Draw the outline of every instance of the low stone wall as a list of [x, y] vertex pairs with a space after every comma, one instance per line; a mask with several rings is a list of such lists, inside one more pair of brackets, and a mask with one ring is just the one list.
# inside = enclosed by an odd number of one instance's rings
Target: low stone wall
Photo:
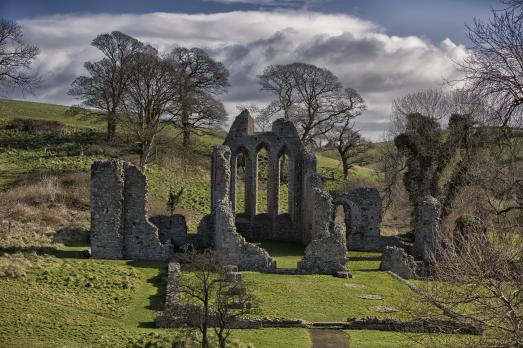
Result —
[[391, 331], [417, 333], [436, 333], [459, 334], [481, 335], [483, 331], [482, 329], [470, 324], [450, 319], [418, 318], [410, 320], [400, 320], [385, 318], [366, 317], [357, 319], [352, 317], [348, 319], [348, 325], [345, 329], [359, 329], [372, 330]]
[[168, 307], [180, 304], [181, 302], [180, 286], [181, 282], [181, 275], [180, 264], [176, 262], [170, 262], [168, 265], [168, 269], [166, 291], [166, 295], [165, 306]]

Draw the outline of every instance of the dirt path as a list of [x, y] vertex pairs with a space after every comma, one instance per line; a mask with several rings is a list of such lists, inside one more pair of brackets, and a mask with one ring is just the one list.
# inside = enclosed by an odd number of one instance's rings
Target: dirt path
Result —
[[309, 334], [311, 338], [312, 344], [312, 348], [349, 348], [349, 338], [347, 334], [341, 330], [325, 329], [309, 329]]

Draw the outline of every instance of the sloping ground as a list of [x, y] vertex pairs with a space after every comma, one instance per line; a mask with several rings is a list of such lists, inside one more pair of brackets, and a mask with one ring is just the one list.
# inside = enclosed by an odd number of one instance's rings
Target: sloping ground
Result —
[[[15, 278], [1, 276], [0, 284], [0, 347], [38, 347], [61, 346], [67, 347], [106, 346], [116, 347], [141, 346], [153, 336], [169, 341], [180, 332], [152, 328], [155, 312], [162, 308], [165, 285], [165, 264], [156, 262], [116, 261], [60, 258], [49, 256], [20, 256], [31, 264], [25, 268], [26, 275]], [[349, 280], [339, 279], [329, 276], [295, 276], [246, 273], [247, 278], [255, 282], [255, 290], [261, 302], [259, 316], [277, 316], [319, 321], [343, 321], [349, 316], [384, 316], [374, 310], [378, 305], [400, 308], [399, 300], [413, 296], [409, 289], [386, 274], [377, 270], [376, 254], [351, 253], [353, 259], [354, 279]], [[306, 329], [265, 329], [261, 330], [235, 330], [233, 339], [240, 339], [242, 343], [252, 343], [256, 347], [310, 347], [310, 338]], [[414, 346], [414, 341], [404, 334], [360, 330], [348, 332], [354, 343], [351, 347], [397, 347]], [[357, 296], [367, 293], [380, 294], [384, 301], [363, 300]], [[79, 248], [66, 248], [56, 255], [71, 256], [80, 256]], [[384, 345], [359, 345], [366, 342], [382, 342], [380, 337], [386, 337]], [[363, 285], [367, 288], [349, 287], [344, 284]], [[397, 312], [391, 316], [401, 317], [409, 313]], [[432, 335], [415, 335], [418, 340]], [[8, 256], [0, 256], [0, 266], [4, 260]], [[269, 276], [278, 276], [271, 280]]]

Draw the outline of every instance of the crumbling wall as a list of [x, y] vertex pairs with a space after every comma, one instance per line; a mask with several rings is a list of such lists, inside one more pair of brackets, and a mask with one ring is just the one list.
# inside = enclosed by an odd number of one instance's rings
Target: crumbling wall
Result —
[[[245, 210], [236, 214], [236, 225], [239, 232], [249, 240], [268, 240], [303, 241], [301, 234], [302, 192], [302, 156], [304, 148], [296, 129], [292, 122], [281, 119], [274, 121], [271, 132], [254, 132], [253, 120], [248, 111], [244, 110], [234, 121], [224, 144], [231, 149], [231, 172], [230, 195], [232, 211], [235, 213], [238, 158], [242, 155], [245, 160], [246, 179], [245, 186]], [[267, 174], [267, 213], [259, 213], [256, 208], [258, 181], [258, 169], [257, 154], [263, 147], [268, 151]], [[279, 212], [280, 178], [281, 174], [280, 159], [283, 154], [287, 155], [288, 177], [288, 213]]]
[[304, 157], [304, 172], [303, 223], [305, 230], [304, 236], [309, 240], [305, 252], [304, 258], [298, 262], [298, 272], [306, 273], [335, 274], [339, 272], [346, 272], [346, 238], [344, 229], [333, 221], [333, 207], [331, 195], [322, 188], [321, 180], [316, 172], [316, 160], [314, 154], [307, 152]]
[[150, 220], [159, 230], [159, 238], [162, 243], [166, 243], [169, 241], [174, 245], [172, 246], [179, 248], [187, 243], [187, 227], [186, 220], [184, 216], [180, 214], [170, 215], [172, 216], [163, 215], [159, 215], [151, 217]]
[[414, 256], [426, 262], [430, 261], [432, 254], [433, 256], [439, 244], [440, 232], [440, 223], [441, 205], [438, 200], [431, 196], [427, 195], [418, 200], [415, 233], [415, 241], [412, 250]]
[[121, 161], [111, 160], [113, 161], [98, 161], [93, 164], [91, 168], [91, 253], [92, 258], [107, 259], [122, 259], [124, 246], [124, 219], [123, 215], [124, 199], [123, 195], [124, 187], [124, 167]]
[[392, 246], [387, 246], [384, 250], [382, 257], [382, 261], [379, 268], [383, 271], [390, 271], [398, 275], [403, 278], [407, 279], [411, 279], [415, 276], [416, 264], [413, 257], [407, 254], [404, 249], [398, 247]]
[[374, 188], [359, 188], [348, 193], [339, 191], [335, 191], [331, 192], [334, 203], [343, 205], [344, 209], [347, 240], [347, 245], [350, 250], [357, 250], [366, 251], [381, 250], [385, 242], [380, 233], [380, 227], [382, 215], [382, 202], [378, 191]]
[[145, 177], [139, 169], [130, 163], [118, 160], [98, 161], [93, 164], [91, 171], [91, 254], [93, 258], [118, 259], [167, 260], [172, 254], [172, 247], [170, 243], [162, 244], [159, 238], [158, 230], [147, 218], [147, 182]]
[[304, 258], [298, 262], [298, 271], [301, 273], [316, 274], [336, 274], [339, 272], [346, 272], [346, 256], [347, 252], [344, 229], [340, 226], [336, 224], [333, 228], [332, 232], [328, 235], [321, 238], [312, 240], [306, 247]]
[[231, 172], [230, 159], [231, 153], [229, 147], [225, 146], [218, 146], [214, 148], [212, 160], [212, 216], [214, 231], [214, 246], [221, 260], [225, 264], [230, 264], [237, 265], [240, 270], [266, 271], [276, 267], [276, 264], [265, 250], [247, 242], [236, 230], [234, 215], [231, 208], [230, 197], [230, 178]]

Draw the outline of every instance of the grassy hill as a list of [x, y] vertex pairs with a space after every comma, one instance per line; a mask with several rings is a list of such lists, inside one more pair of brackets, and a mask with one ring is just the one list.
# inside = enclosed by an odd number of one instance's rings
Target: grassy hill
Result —
[[[0, 347], [90, 347], [143, 347], [152, 342], [161, 348], [181, 331], [153, 329], [154, 313], [162, 308], [165, 286], [165, 263], [151, 262], [91, 260], [86, 258], [89, 233], [89, 169], [94, 160], [117, 157], [136, 162], [138, 158], [132, 136], [120, 129], [115, 143], [107, 144], [104, 139], [105, 126], [102, 120], [69, 115], [65, 106], [0, 99], [0, 318]], [[344, 320], [348, 317], [376, 316], [409, 317], [414, 314], [404, 309], [402, 302], [414, 296], [410, 289], [378, 269], [380, 254], [350, 252], [348, 265], [355, 277], [349, 280], [325, 276], [288, 276], [245, 272], [246, 278], [254, 282], [256, 294], [261, 300], [259, 316], [276, 316], [314, 321]], [[177, 130], [169, 127], [159, 136], [154, 163], [147, 168], [149, 187], [149, 210], [151, 214], [164, 213], [169, 187], [186, 189], [177, 211], [185, 215], [192, 232], [203, 215], [209, 213], [210, 191], [210, 154], [214, 145], [222, 143], [225, 135], [224, 131], [214, 131], [208, 135], [194, 138], [191, 146], [183, 147]], [[305, 329], [235, 330], [234, 338], [258, 347], [309, 347], [310, 339]], [[354, 347], [398, 347], [415, 346], [414, 341], [402, 334], [360, 330], [348, 332]], [[328, 189], [344, 185], [338, 160], [332, 152], [318, 153], [318, 166]], [[303, 249], [294, 245], [265, 243], [264, 247], [276, 258], [280, 266], [292, 267], [301, 258]], [[59, 130], [23, 129], [21, 119], [59, 122]], [[371, 167], [355, 167], [351, 175], [371, 182], [379, 180]], [[358, 298], [364, 294], [377, 294], [383, 297], [383, 301], [375, 302]], [[394, 307], [399, 312], [383, 313], [379, 307]], [[416, 335], [417, 341], [434, 336]], [[418, 304], [423, 311], [435, 310]]]

